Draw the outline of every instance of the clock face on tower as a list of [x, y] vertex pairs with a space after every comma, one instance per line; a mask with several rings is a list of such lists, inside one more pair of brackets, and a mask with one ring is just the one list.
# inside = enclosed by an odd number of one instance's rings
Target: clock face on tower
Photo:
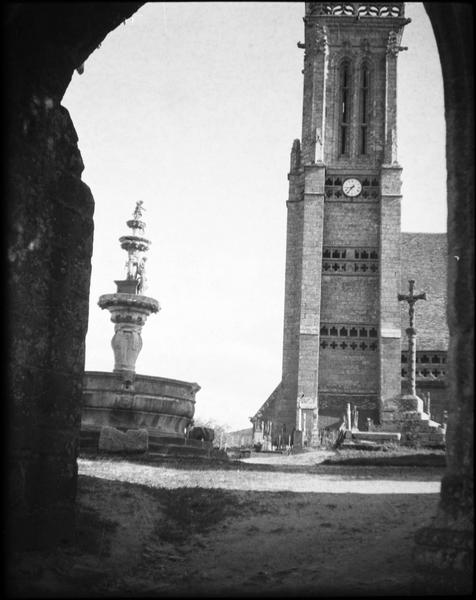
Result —
[[362, 189], [362, 185], [360, 181], [356, 178], [348, 178], [343, 182], [342, 189], [344, 194], [349, 197], [356, 197], [361, 193]]

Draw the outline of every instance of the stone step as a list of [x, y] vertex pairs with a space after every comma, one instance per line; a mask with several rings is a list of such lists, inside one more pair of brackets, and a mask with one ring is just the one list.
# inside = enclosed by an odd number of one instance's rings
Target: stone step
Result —
[[425, 413], [421, 412], [413, 411], [406, 411], [401, 413], [400, 413], [403, 420], [418, 421], [424, 421], [428, 422], [430, 419], [429, 415]]
[[380, 442], [378, 443], [374, 441], [365, 440], [357, 441], [345, 440], [339, 448], [339, 449], [358, 450], [366, 450], [370, 451], [379, 450], [383, 449], [385, 446], [385, 442]]
[[[209, 456], [213, 450], [213, 446], [211, 442], [202, 442], [198, 440], [190, 440], [183, 437], [156, 435], [149, 432], [148, 445], [149, 451], [169, 456], [171, 455], [178, 456]], [[100, 430], [88, 429], [81, 429], [80, 436], [80, 451], [89, 452], [97, 452], [99, 444]]]
[[157, 435], [149, 431], [149, 443], [169, 445], [182, 446], [200, 448], [209, 448], [214, 445], [210, 442], [190, 439], [183, 437], [175, 437], [169, 436]]
[[351, 439], [357, 440], [380, 441], [393, 441], [398, 442], [401, 438], [401, 433], [397, 432], [371, 431], [356, 431], [351, 433]]
[[183, 457], [188, 456], [206, 456], [210, 455], [211, 448], [203, 448], [189, 447], [173, 445], [160, 445], [151, 444], [149, 447], [149, 454], [158, 454], [166, 456], [179, 456]]

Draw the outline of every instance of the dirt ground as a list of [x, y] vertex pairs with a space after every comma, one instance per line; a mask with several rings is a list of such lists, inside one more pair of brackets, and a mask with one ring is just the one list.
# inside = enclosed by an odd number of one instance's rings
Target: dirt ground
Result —
[[140, 464], [123, 460], [101, 460], [79, 459], [78, 537], [74, 546], [58, 549], [48, 556], [31, 554], [15, 557], [14, 595], [34, 597], [203, 596], [207, 597], [326, 596], [433, 595], [446, 594], [448, 590], [436, 588], [427, 576], [416, 571], [411, 557], [415, 530], [429, 523], [437, 508], [442, 468], [342, 467], [319, 465], [316, 457], [295, 457], [296, 473], [292, 469], [292, 457], [268, 457], [275, 470], [263, 468], [264, 455], [255, 467], [251, 459], [235, 468], [217, 469], [212, 465], [172, 467], [166, 464]]

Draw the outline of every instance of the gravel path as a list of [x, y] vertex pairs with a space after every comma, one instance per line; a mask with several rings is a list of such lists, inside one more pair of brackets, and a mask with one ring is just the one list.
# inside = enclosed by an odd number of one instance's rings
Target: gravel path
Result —
[[378, 471], [375, 477], [361, 478], [356, 475], [315, 474], [275, 472], [260, 472], [233, 470], [199, 471], [135, 464], [124, 462], [101, 462], [84, 459], [78, 459], [79, 475], [90, 475], [108, 480], [125, 481], [160, 488], [197, 487], [208, 488], [218, 488], [231, 490], [310, 492], [340, 494], [354, 493], [363, 494], [439, 494], [441, 482], [437, 480], [432, 481], [415, 479], [409, 480], [386, 478], [378, 478]]

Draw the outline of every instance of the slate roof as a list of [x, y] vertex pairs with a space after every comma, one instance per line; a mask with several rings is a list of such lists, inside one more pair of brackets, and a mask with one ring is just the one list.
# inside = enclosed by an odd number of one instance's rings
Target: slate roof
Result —
[[[447, 233], [411, 233], [401, 232], [401, 276], [400, 293], [408, 293], [408, 279], [415, 279], [415, 293], [427, 292], [427, 300], [415, 302], [415, 325], [417, 332], [417, 350], [447, 350], [449, 338], [448, 327], [446, 321], [447, 285]], [[402, 350], [407, 348], [405, 329], [408, 325], [408, 304], [401, 301], [402, 327]]]
[[258, 419], [268, 420], [274, 417], [276, 405], [277, 401], [280, 399], [282, 386], [282, 382], [280, 382], [268, 398], [258, 410], [256, 414], [249, 419], [252, 421]]

